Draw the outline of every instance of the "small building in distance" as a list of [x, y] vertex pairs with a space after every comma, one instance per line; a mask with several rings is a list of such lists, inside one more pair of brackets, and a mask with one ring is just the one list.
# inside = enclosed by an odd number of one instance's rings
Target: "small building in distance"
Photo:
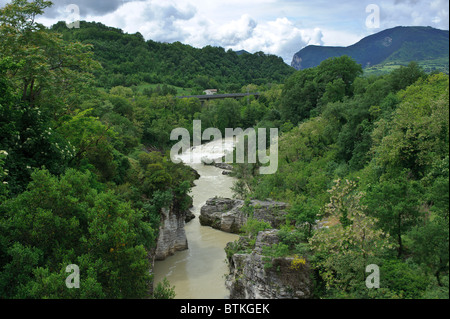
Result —
[[218, 90], [216, 89], [208, 89], [203, 92], [207, 95], [214, 95], [218, 93]]

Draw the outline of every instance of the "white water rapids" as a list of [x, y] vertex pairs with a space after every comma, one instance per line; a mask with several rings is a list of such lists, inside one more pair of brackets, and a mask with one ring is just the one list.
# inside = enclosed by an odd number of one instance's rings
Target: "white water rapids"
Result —
[[[227, 153], [232, 151], [234, 146], [234, 139], [227, 138], [215, 141], [193, 148], [179, 156], [180, 159], [199, 173], [202, 177], [197, 180], [191, 194], [193, 198], [193, 212], [197, 217], [185, 226], [189, 249], [185, 251], [179, 252], [163, 261], [156, 261], [154, 267], [154, 279], [155, 285], [166, 277], [175, 289], [176, 299], [225, 299], [229, 297], [229, 293], [225, 286], [225, 275], [228, 271], [224, 249], [227, 243], [238, 239], [237, 235], [226, 233], [207, 227], [201, 226], [199, 220], [200, 210], [207, 200], [216, 196], [220, 197], [231, 198], [233, 194], [231, 190], [234, 181], [232, 177], [222, 175], [223, 170], [212, 166], [207, 166], [200, 163], [201, 158], [219, 159]], [[190, 161], [191, 153], [195, 161]]]

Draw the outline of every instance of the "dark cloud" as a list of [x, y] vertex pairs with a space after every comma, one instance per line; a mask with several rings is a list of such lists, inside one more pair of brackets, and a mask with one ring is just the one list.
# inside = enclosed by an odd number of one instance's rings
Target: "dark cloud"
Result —
[[45, 17], [50, 18], [55, 18], [61, 15], [69, 5], [76, 5], [79, 6], [81, 18], [89, 15], [96, 15], [101, 16], [115, 11], [122, 6], [125, 2], [132, 2], [145, 1], [143, 0], [52, 0], [54, 5], [46, 10]]

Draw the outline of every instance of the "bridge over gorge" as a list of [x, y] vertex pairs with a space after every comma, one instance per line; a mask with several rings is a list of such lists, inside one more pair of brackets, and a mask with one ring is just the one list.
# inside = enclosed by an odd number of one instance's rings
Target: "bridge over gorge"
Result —
[[226, 98], [238, 99], [253, 96], [257, 99], [259, 98], [261, 94], [259, 93], [235, 93], [233, 94], [223, 94], [205, 95], [181, 96], [176, 97], [182, 99], [189, 98], [195, 98], [199, 99], [202, 103], [202, 104], [207, 101], [218, 99], [228, 99]]

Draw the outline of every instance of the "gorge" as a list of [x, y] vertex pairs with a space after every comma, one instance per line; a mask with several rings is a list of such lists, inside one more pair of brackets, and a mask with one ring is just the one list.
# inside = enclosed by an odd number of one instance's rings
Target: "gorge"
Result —
[[215, 160], [221, 158], [234, 147], [234, 139], [226, 138], [192, 148], [181, 155], [180, 159], [198, 172], [199, 178], [192, 189], [193, 205], [191, 209], [196, 218], [186, 221], [186, 214], [177, 214], [167, 209], [162, 211], [162, 220], [153, 269], [155, 285], [167, 278], [174, 289], [178, 299], [297, 299], [309, 298], [312, 293], [312, 286], [309, 263], [300, 269], [290, 268], [294, 258], [286, 257], [274, 259], [275, 269], [266, 269], [262, 247], [278, 243], [277, 230], [273, 229], [259, 233], [255, 248], [248, 247], [246, 255], [239, 251], [227, 257], [227, 249], [246, 241], [246, 237], [239, 237], [241, 228], [247, 223], [250, 208], [252, 218], [269, 223], [272, 228], [278, 228], [286, 222], [287, 204], [282, 202], [253, 200], [247, 203], [243, 200], [232, 199], [232, 189], [234, 178], [223, 172], [231, 167], [226, 164], [205, 165], [191, 159], [198, 157]]
[[[183, 299], [224, 299], [230, 297], [225, 285], [224, 277], [228, 270], [225, 260], [226, 256], [224, 249], [228, 243], [238, 239], [237, 235], [223, 232], [207, 227], [201, 226], [199, 222], [200, 209], [210, 198], [215, 196], [232, 197], [233, 178], [222, 174], [223, 170], [216, 167], [199, 164], [189, 164], [200, 174], [200, 179], [195, 181], [196, 186], [192, 189], [193, 205], [192, 212], [198, 217], [186, 224], [185, 229], [189, 249], [180, 251], [164, 260], [156, 261], [154, 265], [154, 283], [156, 284], [166, 278], [170, 281], [171, 285], [175, 286], [176, 298]], [[190, 157], [191, 153], [195, 156], [207, 156], [213, 159], [221, 158], [224, 154], [218, 152], [224, 142], [224, 150], [231, 151], [233, 147], [233, 140], [227, 139], [212, 142], [190, 150], [181, 156], [182, 160]]]

